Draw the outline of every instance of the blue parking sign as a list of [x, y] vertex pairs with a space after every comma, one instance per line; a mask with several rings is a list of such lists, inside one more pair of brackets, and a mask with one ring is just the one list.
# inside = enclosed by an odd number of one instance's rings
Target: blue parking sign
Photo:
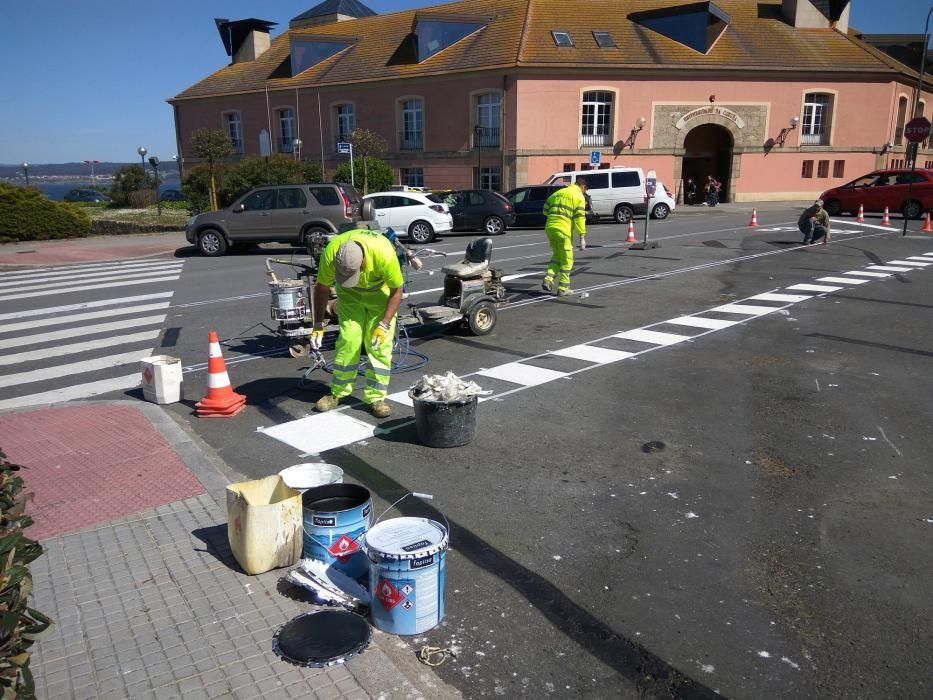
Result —
[[599, 165], [601, 161], [601, 153], [597, 150], [593, 150], [590, 154], [590, 165]]

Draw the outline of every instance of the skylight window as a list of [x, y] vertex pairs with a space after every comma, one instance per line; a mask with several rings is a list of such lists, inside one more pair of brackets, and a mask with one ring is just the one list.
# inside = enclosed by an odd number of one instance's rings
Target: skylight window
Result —
[[352, 42], [346, 41], [318, 41], [296, 40], [291, 41], [291, 60], [292, 76], [296, 76], [350, 46]]
[[730, 24], [731, 20], [730, 16], [712, 2], [696, 2], [687, 4], [628, 14], [628, 19], [700, 53], [707, 54]]
[[434, 20], [419, 20], [416, 27], [418, 50], [418, 59], [419, 63], [448, 48], [473, 33], [484, 28], [486, 24], [481, 22]]
[[556, 31], [551, 31], [556, 46], [561, 47], [575, 47], [571, 36], [568, 32]]
[[597, 31], [592, 32], [597, 45], [601, 48], [612, 48], [617, 46], [609, 32]]

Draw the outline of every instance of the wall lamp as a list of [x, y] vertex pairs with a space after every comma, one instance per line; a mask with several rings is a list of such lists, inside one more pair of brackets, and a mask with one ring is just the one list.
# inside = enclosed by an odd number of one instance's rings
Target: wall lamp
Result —
[[880, 155], [885, 155], [889, 150], [893, 148], [893, 143], [889, 142], [884, 144], [883, 145], [880, 150]]
[[628, 148], [633, 150], [638, 133], [644, 128], [647, 119], [641, 116], [637, 121], [635, 126], [632, 129], [626, 141], [622, 144], [622, 149]]
[[782, 128], [778, 136], [774, 141], [774, 145], [777, 145], [783, 147], [786, 139], [789, 133], [797, 128], [800, 120], [798, 116], [793, 116], [790, 121], [790, 126]]

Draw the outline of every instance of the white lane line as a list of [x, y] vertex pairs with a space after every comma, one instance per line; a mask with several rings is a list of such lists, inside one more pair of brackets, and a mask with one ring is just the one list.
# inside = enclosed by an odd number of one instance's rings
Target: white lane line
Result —
[[402, 391], [387, 396], [386, 399], [405, 405], [409, 407], [413, 407], [414, 403], [412, 399], [408, 394], [408, 391]]
[[632, 357], [633, 353], [608, 348], [598, 347], [586, 344], [581, 344], [565, 348], [552, 351], [549, 353], [553, 355], [601, 364], [606, 364]]
[[886, 264], [903, 266], [904, 265], [912, 267], [919, 267], [921, 268], [933, 265], [933, 262], [930, 261], [924, 262], [915, 261], [907, 259], [909, 260], [892, 260], [887, 262]]
[[57, 340], [68, 339], [109, 332], [127, 330], [144, 326], [161, 325], [167, 316], [166, 315], [150, 316], [120, 321], [48, 332], [42, 332], [26, 336], [21, 336], [0, 341], [0, 349], [7, 349], [41, 343], [46, 343]]
[[106, 393], [134, 388], [140, 386], [140, 372], [130, 375], [77, 385], [41, 393], [0, 400], [0, 410], [46, 404], [61, 403], [69, 401], [88, 398]]
[[869, 270], [883, 271], [894, 272], [904, 272], [912, 270], [916, 268], [908, 267], [899, 267], [887, 265], [871, 265], [866, 267]]
[[872, 280], [869, 280], [852, 278], [832, 277], [822, 277], [815, 280], [818, 282], [822, 282], [857, 285], [864, 284]]
[[10, 295], [0, 298], [0, 302], [4, 302], [13, 300], [63, 294], [76, 292], [118, 287], [149, 284], [179, 280], [179, 275], [177, 274], [170, 276], [142, 280], [138, 279], [132, 279], [127, 281], [115, 282], [104, 284], [85, 285], [46, 290], [16, 295]]
[[287, 444], [306, 454], [319, 454], [325, 451], [358, 441], [372, 438], [376, 430], [375, 426], [344, 414], [343, 410], [313, 414], [303, 418], [263, 429], [263, 433]]
[[747, 305], [740, 303], [733, 303], [713, 308], [708, 310], [710, 312], [716, 312], [738, 314], [745, 314], [755, 316], [763, 315], [780, 310], [780, 307], [767, 307], [763, 306]]
[[479, 370], [476, 374], [525, 386], [535, 386], [565, 377], [565, 373], [517, 362], [513, 362], [487, 369]]
[[889, 273], [866, 271], [849, 271], [842, 273], [846, 275], [859, 276], [864, 276], [876, 278], [885, 278], [893, 276]]
[[64, 345], [58, 345], [48, 348], [13, 354], [0, 355], [0, 366], [12, 365], [26, 362], [44, 360], [50, 358], [109, 348], [152, 340], [160, 335], [162, 331], [160, 327], [158, 329], [118, 336], [110, 336], [96, 340]]
[[[122, 274], [117, 276], [112, 276], [99, 280], [86, 280], [92, 283], [104, 282], [124, 280], [143, 281], [151, 277], [170, 274], [175, 274], [180, 275], [181, 268], [174, 268], [161, 271], [141, 273]], [[62, 280], [57, 282], [34, 284], [25, 284], [9, 290], [0, 290], [0, 303], [10, 297], [10, 294], [22, 291], [36, 291], [46, 289], [53, 289], [62, 284]], [[67, 281], [83, 284], [85, 281], [79, 278], [74, 278]]]
[[88, 302], [71, 304], [30, 310], [24, 310], [2, 314], [0, 314], [0, 321], [22, 318], [32, 318], [94, 308], [121, 305], [126, 305], [140, 301], [146, 301], [154, 299], [173, 297], [174, 291], [156, 293], [119, 298], [114, 298]]
[[864, 223], [858, 223], [854, 225], [861, 227], [879, 229], [885, 231], [893, 232], [899, 230], [893, 226], [888, 226], [876, 225]]
[[924, 256], [933, 256], [933, 252], [929, 252], [921, 254]]
[[[25, 269], [21, 270], [0, 272], [0, 279], [5, 279], [17, 276], [25, 276], [44, 273], [59, 272], [69, 273], [85, 271], [105, 270], [106, 269], [118, 270], [122, 268], [129, 268], [143, 264], [149, 264], [149, 261], [132, 260], [121, 262], [104, 262], [92, 264], [68, 265]], [[175, 262], [172, 260], [168, 260], [164, 262]], [[152, 262], [158, 262], [153, 259]]]
[[70, 315], [63, 315], [56, 318], [39, 321], [33, 320], [12, 324], [0, 325], [0, 334], [2, 334], [46, 326], [53, 326], [57, 327], [66, 324], [99, 318], [110, 318], [166, 309], [170, 306], [170, 302], [165, 302], [129, 307], [108, 311], [99, 311]]
[[[929, 258], [921, 256], [910, 256], [905, 259], [908, 260], [919, 261], [926, 262], [930, 262]], [[926, 255], [930, 255], [928, 254], [923, 254]]]
[[843, 287], [825, 285], [805, 284], [797, 284], [786, 288], [789, 290], [809, 291], [820, 292], [831, 292], [843, 289]]
[[812, 298], [812, 295], [795, 295], [776, 293], [763, 293], [750, 297], [749, 300], [776, 301], [786, 303], [797, 303]]
[[613, 337], [617, 338], [650, 343], [663, 346], [673, 345], [691, 339], [691, 336], [687, 336], [642, 329], [633, 329], [633, 330], [617, 333]]
[[740, 323], [740, 321], [736, 321], [708, 318], [697, 316], [684, 316], [662, 322], [668, 324], [673, 324], [713, 330], [719, 330]]
[[151, 355], [151, 349], [140, 349], [140, 350], [102, 357], [89, 360], [0, 376], [0, 388], [42, 381], [107, 369], [124, 365], [140, 360]]
[[[100, 272], [76, 273], [70, 272], [60, 272], [53, 275], [46, 275], [23, 278], [11, 281], [0, 281], [0, 288], [13, 287], [19, 286], [23, 287], [37, 283], [43, 283], [56, 282], [59, 278], [67, 277], [69, 281], [81, 281], [96, 278], [105, 278], [119, 273], [113, 271], [104, 271]], [[178, 262], [169, 262], [150, 264], [133, 269], [122, 269], [118, 272], [122, 274], [130, 272], [143, 273], [149, 271], [160, 271], [173, 270], [183, 268], [184, 261]], [[4, 280], [1, 275], [0, 280]]]

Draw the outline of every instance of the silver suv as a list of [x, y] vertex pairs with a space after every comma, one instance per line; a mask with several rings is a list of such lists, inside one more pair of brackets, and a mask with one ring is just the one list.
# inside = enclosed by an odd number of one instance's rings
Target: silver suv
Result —
[[222, 255], [233, 246], [273, 242], [305, 246], [320, 234], [337, 234], [341, 226], [358, 220], [361, 201], [356, 189], [347, 184], [301, 184], [257, 187], [241, 197], [226, 209], [196, 215], [190, 218], [186, 227], [186, 238], [189, 243], [196, 244], [204, 255], [213, 257]]

